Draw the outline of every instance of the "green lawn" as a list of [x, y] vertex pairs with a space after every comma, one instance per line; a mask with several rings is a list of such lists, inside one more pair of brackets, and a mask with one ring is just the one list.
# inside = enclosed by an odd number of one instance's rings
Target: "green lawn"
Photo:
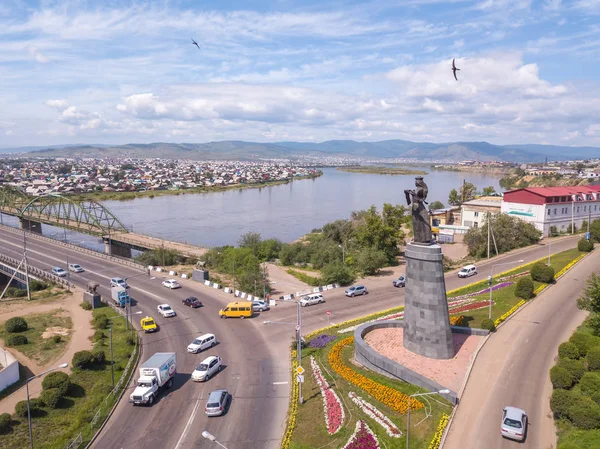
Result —
[[[28, 325], [28, 330], [17, 334], [26, 336], [28, 343], [24, 345], [17, 346], [11, 349], [17, 350], [29, 358], [36, 361], [39, 366], [44, 366], [55, 359], [64, 352], [70, 340], [70, 334], [66, 336], [61, 336], [59, 342], [55, 342], [52, 337], [46, 338], [42, 338], [42, 334], [48, 329], [52, 327], [59, 327], [70, 331], [72, 328], [72, 322], [68, 312], [62, 309], [57, 309], [49, 313], [28, 315], [24, 317]], [[11, 335], [18, 335], [6, 333], [3, 322], [0, 326], [0, 337], [4, 342]]]
[[[36, 448], [51, 449], [64, 449], [81, 431], [84, 444], [89, 440], [99, 427], [117, 398], [118, 394], [112, 395], [109, 401], [105, 402], [106, 397], [112, 389], [108, 338], [94, 346], [105, 351], [107, 360], [105, 365], [89, 370], [74, 370], [70, 377], [72, 385], [69, 391], [59, 404], [59, 408], [52, 410], [44, 407], [35, 411], [33, 415], [33, 437]], [[136, 347], [127, 343], [126, 338], [130, 333], [125, 331], [125, 324], [123, 318], [112, 319], [113, 325], [113, 348], [115, 375], [115, 384], [121, 378], [130, 356], [137, 351]], [[12, 430], [6, 434], [0, 437], [0, 449], [26, 448], [29, 443], [27, 419], [13, 416]], [[118, 315], [110, 307], [94, 309], [94, 316], [103, 314], [110, 317]], [[101, 411], [94, 425], [89, 425], [99, 409]]]

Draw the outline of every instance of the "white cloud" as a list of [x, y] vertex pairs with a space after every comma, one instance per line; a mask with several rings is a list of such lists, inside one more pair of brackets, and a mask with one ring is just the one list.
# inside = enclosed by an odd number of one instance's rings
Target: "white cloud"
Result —
[[41, 63], [46, 63], [50, 61], [50, 58], [41, 53], [36, 47], [31, 46], [28, 50], [30, 55], [38, 62]]
[[49, 100], [45, 102], [46, 105], [52, 108], [62, 111], [68, 107], [68, 104], [66, 100], [62, 99], [58, 99], [54, 100]]

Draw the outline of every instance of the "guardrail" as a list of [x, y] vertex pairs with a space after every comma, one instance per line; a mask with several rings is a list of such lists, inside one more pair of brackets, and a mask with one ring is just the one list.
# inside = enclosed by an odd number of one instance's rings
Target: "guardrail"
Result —
[[[37, 280], [44, 279], [57, 284], [67, 287], [73, 286], [73, 284], [69, 284], [67, 280], [37, 268], [28, 266], [29, 276]], [[19, 265], [20, 261], [18, 260], [2, 254], [0, 254], [0, 262], [2, 262], [13, 267], [15, 270]], [[19, 270], [18, 273], [22, 273]], [[24, 280], [22, 279], [19, 277], [20, 280]]]
[[83, 440], [82, 433], [79, 433], [75, 439], [65, 448], [68, 449], [76, 449], [82, 444]]

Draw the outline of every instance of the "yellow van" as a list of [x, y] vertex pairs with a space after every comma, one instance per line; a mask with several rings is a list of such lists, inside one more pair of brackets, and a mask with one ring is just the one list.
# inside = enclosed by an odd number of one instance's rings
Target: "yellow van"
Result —
[[238, 302], [231, 302], [227, 304], [224, 308], [219, 311], [219, 316], [224, 319], [231, 317], [238, 317], [242, 319], [246, 317], [250, 317], [253, 315], [252, 302], [248, 301], [240, 301]]

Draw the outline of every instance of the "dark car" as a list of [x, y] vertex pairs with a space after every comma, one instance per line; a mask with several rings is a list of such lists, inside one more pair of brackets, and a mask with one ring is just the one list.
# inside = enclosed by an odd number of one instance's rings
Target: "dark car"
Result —
[[196, 308], [201, 307], [204, 305], [202, 303], [198, 298], [194, 297], [189, 297], [181, 301], [183, 304], [192, 308]]

